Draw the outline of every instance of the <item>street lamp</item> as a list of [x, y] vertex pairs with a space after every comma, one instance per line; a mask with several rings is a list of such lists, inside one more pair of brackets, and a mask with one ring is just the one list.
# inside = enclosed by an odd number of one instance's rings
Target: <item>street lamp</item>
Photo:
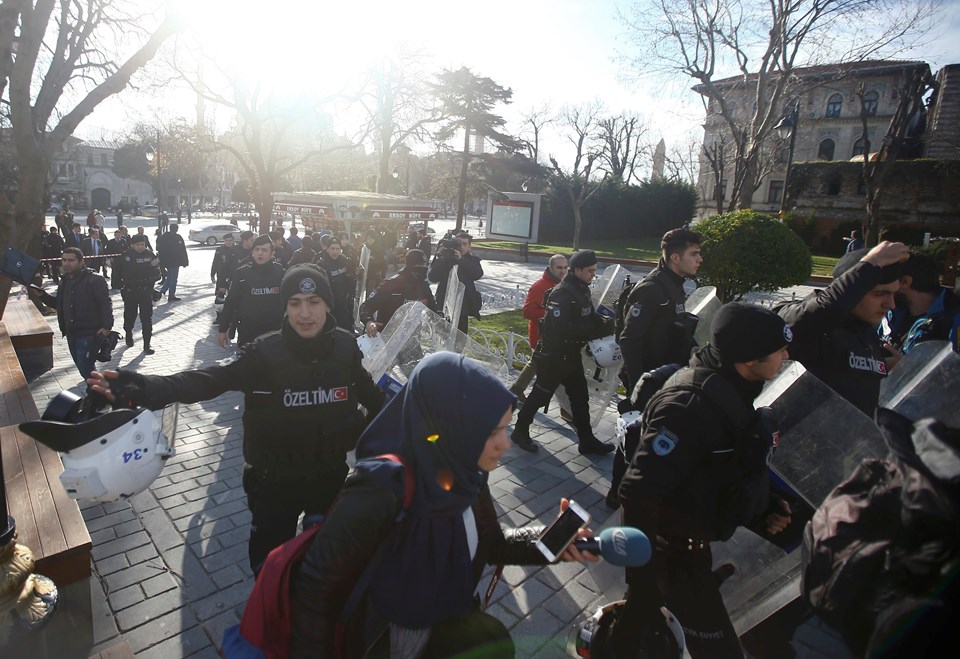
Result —
[[521, 188], [523, 192], [527, 192], [529, 188], [531, 181], [531, 179], [527, 179], [522, 183]]
[[799, 117], [799, 108], [800, 102], [799, 98], [786, 112], [779, 122], [775, 127], [781, 139], [785, 140], [789, 134], [790, 140], [787, 165], [781, 197], [780, 204], [780, 217], [783, 218], [786, 212], [786, 205], [787, 187], [792, 168], [792, 163], [794, 155], [795, 143]]
[[160, 148], [160, 131], [156, 132], [156, 148], [152, 145], [148, 145], [145, 154], [147, 161], [152, 162], [156, 157], [157, 163], [158, 197], [158, 218], [163, 209], [163, 191], [162, 162]]

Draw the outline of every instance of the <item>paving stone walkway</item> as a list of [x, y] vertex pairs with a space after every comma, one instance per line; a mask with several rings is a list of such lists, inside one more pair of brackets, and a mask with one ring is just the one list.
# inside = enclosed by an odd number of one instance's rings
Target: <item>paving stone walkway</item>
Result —
[[[250, 518], [241, 486], [241, 395], [233, 392], [211, 401], [180, 406], [176, 454], [150, 489], [126, 501], [102, 505], [85, 503], [81, 506], [94, 544], [95, 578], [93, 583], [96, 651], [124, 639], [140, 658], [216, 658], [224, 629], [238, 622], [253, 581], [246, 561]], [[504, 525], [547, 522], [556, 514], [560, 497], [573, 497], [601, 522], [611, 514], [602, 501], [608, 487], [612, 457], [588, 458], [577, 454], [574, 432], [552, 415], [539, 415], [530, 432], [542, 448], [537, 455], [511, 448], [489, 480]], [[593, 611], [601, 596], [588, 568], [566, 563], [547, 568], [507, 567], [496, 590], [490, 611], [510, 628], [521, 657], [560, 657], [571, 623], [585, 611]], [[136, 368], [144, 373], [168, 374], [213, 364], [231, 354], [216, 345], [212, 289], [208, 275], [214, 249], [191, 245], [189, 267], [181, 271], [177, 303], [160, 302], [155, 309], [154, 356], [142, 354], [138, 326], [134, 348], [119, 347], [107, 367]], [[78, 389], [81, 380], [58, 333], [54, 344], [55, 368], [30, 384], [40, 410], [62, 389]], [[613, 437], [613, 413], [595, 430], [600, 438]], [[120, 293], [113, 292], [117, 329], [122, 331]], [[829, 656], [827, 652], [804, 645], [802, 656]], [[532, 268], [528, 281], [538, 277], [543, 267]]]

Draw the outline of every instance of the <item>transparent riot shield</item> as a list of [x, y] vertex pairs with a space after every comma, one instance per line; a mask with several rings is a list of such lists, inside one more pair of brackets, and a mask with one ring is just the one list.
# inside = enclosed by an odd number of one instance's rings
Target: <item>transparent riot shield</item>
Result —
[[698, 320], [697, 327], [694, 334], [694, 338], [698, 346], [704, 346], [709, 342], [711, 325], [714, 316], [723, 304], [717, 296], [715, 286], [704, 286], [696, 289], [687, 299], [685, 303], [685, 310], [697, 316]]
[[[465, 285], [458, 279], [458, 266], [454, 265], [451, 269], [448, 276], [442, 310], [442, 314], [450, 323], [452, 327], [456, 330], [458, 325], [465, 294]], [[451, 333], [446, 346], [446, 350], [455, 350], [456, 342], [456, 333]]]
[[367, 299], [366, 286], [369, 268], [369, 264], [371, 253], [367, 245], [363, 244], [361, 249], [360, 258], [360, 274], [357, 293], [355, 298], [354, 311], [354, 323], [360, 325], [359, 312], [360, 305]]
[[872, 420], [795, 362], [788, 362], [775, 379], [768, 383], [755, 402], [755, 407], [770, 406], [778, 415], [780, 422], [779, 442], [771, 463], [771, 479], [779, 494], [789, 501], [793, 512], [793, 522], [782, 534], [793, 538], [792, 543], [776, 536], [770, 539], [784, 548], [741, 526], [729, 541], [712, 543], [715, 569], [726, 564], [726, 572], [733, 571], [720, 588], [725, 605], [738, 634], [743, 634], [800, 596], [801, 560], [799, 538], [806, 520], [832, 489], [851, 474], [864, 458], [881, 458], [887, 454], [886, 444]]
[[410, 301], [400, 307], [381, 332], [383, 346], [362, 362], [375, 381], [385, 387], [393, 383], [403, 384], [417, 363], [426, 355], [446, 350], [451, 337], [463, 348], [457, 352], [479, 362], [506, 384], [509, 380], [507, 365], [504, 359], [460, 332], [445, 319], [431, 311], [419, 301]]
[[960, 378], [960, 356], [952, 350], [948, 341], [931, 341], [918, 344], [893, 368], [881, 385], [879, 406], [895, 411], [915, 421], [924, 418], [936, 418], [952, 427], [960, 427], [960, 407], [957, 403]]
[[591, 294], [595, 308], [599, 310], [603, 307], [612, 313], [614, 309], [614, 304], [621, 291], [626, 279], [630, 276], [630, 272], [623, 268], [618, 263], [605, 268], [602, 273], [597, 276], [591, 286]]

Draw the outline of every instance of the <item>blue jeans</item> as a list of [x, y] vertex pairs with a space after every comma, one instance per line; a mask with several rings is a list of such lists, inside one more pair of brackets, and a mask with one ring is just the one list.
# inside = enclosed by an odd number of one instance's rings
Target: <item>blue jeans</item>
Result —
[[167, 276], [165, 282], [158, 291], [162, 294], [169, 291], [169, 297], [171, 298], [176, 297], [176, 291], [179, 271], [180, 267], [178, 266], [171, 266], [167, 268]]
[[84, 379], [85, 380], [90, 377], [90, 373], [95, 369], [95, 364], [97, 337], [95, 336], [73, 337], [67, 337], [69, 351], [74, 362]]

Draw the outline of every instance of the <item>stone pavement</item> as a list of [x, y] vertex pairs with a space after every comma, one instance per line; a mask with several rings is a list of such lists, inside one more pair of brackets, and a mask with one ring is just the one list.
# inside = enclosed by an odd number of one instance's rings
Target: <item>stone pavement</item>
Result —
[[[217, 657], [224, 629], [238, 622], [253, 581], [246, 561], [250, 517], [241, 487], [241, 394], [231, 393], [211, 401], [181, 406], [176, 454], [150, 489], [126, 501], [103, 505], [81, 504], [94, 545], [95, 576], [93, 582], [96, 651], [124, 639], [140, 658]], [[530, 432], [543, 448], [533, 456], [512, 447], [489, 479], [503, 525], [548, 522], [557, 513], [560, 497], [573, 497], [600, 523], [611, 514], [602, 502], [608, 486], [612, 457], [588, 458], [577, 454], [575, 434], [552, 414], [547, 416], [539, 415]], [[585, 611], [592, 611], [602, 598], [588, 568], [568, 563], [542, 568], [506, 567], [489, 611], [507, 625], [516, 641], [519, 657], [560, 657], [571, 623]], [[138, 326], [134, 348], [119, 346], [109, 367], [134, 367], [145, 373], [166, 374], [213, 364], [231, 354], [216, 345], [212, 288], [208, 278], [213, 248], [189, 246], [191, 266], [181, 271], [178, 293], [183, 302], [169, 304], [165, 299], [155, 306], [154, 356], [143, 355]], [[54, 343], [55, 368], [30, 384], [40, 410], [61, 390], [79, 387], [81, 380], [58, 333]], [[828, 642], [820, 648], [803, 646], [801, 656], [833, 655]], [[596, 430], [600, 438], [613, 437], [613, 413]], [[120, 297], [114, 292], [116, 328], [122, 330]], [[543, 266], [531, 268], [528, 282], [539, 276]]]

